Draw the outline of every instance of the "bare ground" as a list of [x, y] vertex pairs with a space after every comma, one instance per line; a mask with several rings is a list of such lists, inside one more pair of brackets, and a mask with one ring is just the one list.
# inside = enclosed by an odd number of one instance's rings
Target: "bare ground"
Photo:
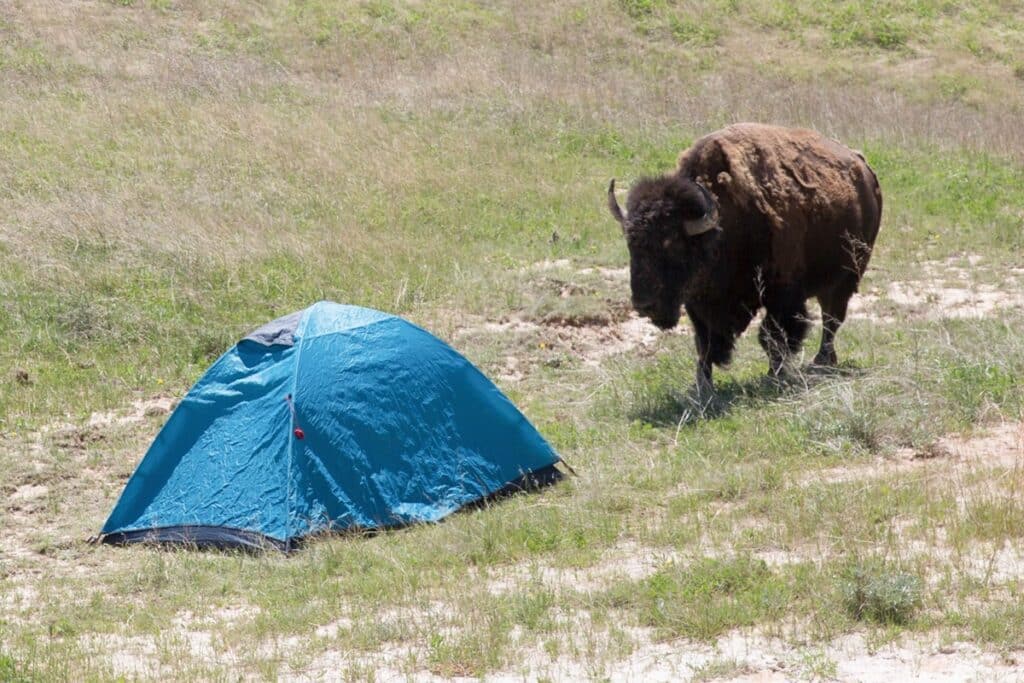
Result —
[[520, 382], [540, 365], [556, 365], [568, 362], [578, 362], [588, 368], [598, 368], [606, 358], [627, 353], [652, 353], [662, 334], [687, 334], [685, 325], [667, 333], [662, 332], [630, 309], [628, 302], [628, 268], [574, 267], [569, 260], [538, 262], [519, 271], [524, 290], [533, 292], [540, 303], [497, 320], [462, 318], [451, 336], [455, 345], [485, 339], [489, 344], [500, 339], [504, 353], [493, 366], [494, 377], [501, 382]]
[[890, 281], [883, 286], [869, 283], [850, 302], [849, 317], [886, 322], [921, 320], [937, 320], [947, 318], [982, 318], [1015, 309], [1024, 309], [1024, 268], [1016, 267], [998, 270], [985, 263], [983, 257], [973, 254], [966, 254], [941, 261], [925, 261], [919, 265], [919, 276], [912, 279]]

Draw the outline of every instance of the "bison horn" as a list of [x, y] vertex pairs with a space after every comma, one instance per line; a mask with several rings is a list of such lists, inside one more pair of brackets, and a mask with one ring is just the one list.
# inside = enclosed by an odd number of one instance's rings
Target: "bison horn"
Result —
[[695, 184], [704, 197], [706, 206], [707, 207], [703, 216], [699, 219], [684, 221], [683, 226], [686, 234], [692, 237], [705, 233], [718, 227], [718, 215], [717, 206], [711, 194], [701, 183], [694, 181]]
[[611, 213], [620, 225], [625, 231], [625, 218], [614, 195], [615, 181], [616, 180], [612, 179], [608, 188], [608, 206]]

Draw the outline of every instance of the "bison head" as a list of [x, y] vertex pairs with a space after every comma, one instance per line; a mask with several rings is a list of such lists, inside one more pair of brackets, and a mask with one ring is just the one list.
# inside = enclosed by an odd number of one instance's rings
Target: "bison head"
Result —
[[700, 183], [675, 175], [642, 179], [633, 186], [627, 200], [627, 212], [624, 216], [614, 196], [614, 179], [608, 189], [609, 210], [622, 227], [630, 254], [632, 303], [636, 311], [662, 329], [673, 328], [678, 322], [688, 285], [710, 259], [710, 249], [719, 231], [716, 204], [710, 193]]

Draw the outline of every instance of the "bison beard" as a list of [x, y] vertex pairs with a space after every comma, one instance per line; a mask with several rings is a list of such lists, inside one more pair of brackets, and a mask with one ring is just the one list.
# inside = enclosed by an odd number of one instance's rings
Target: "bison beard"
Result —
[[812, 131], [755, 124], [737, 124], [703, 137], [682, 153], [675, 173], [639, 180], [630, 191], [625, 215], [614, 197], [614, 180], [608, 190], [609, 209], [623, 229], [630, 255], [632, 302], [637, 312], [665, 330], [677, 324], [683, 307], [694, 327], [698, 357], [697, 391], [711, 390], [712, 366], [728, 364], [735, 341], [762, 307], [767, 311], [758, 337], [769, 358], [770, 374], [780, 374], [788, 358], [799, 349], [809, 329], [806, 300], [815, 296], [821, 305], [823, 322], [822, 344], [813, 362], [822, 365], [836, 365], [834, 338], [867, 265], [880, 224], [882, 199], [877, 179], [861, 155]]

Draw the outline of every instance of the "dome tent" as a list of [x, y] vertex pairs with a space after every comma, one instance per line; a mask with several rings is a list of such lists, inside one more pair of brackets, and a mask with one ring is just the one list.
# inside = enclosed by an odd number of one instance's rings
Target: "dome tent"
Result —
[[289, 551], [302, 538], [324, 531], [380, 528], [437, 521], [461, 507], [519, 485], [557, 480], [559, 456], [520, 412], [476, 367], [439, 339], [403, 319], [374, 310], [328, 302], [321, 302], [258, 328], [219, 358], [179, 403], [132, 476], [102, 530], [100, 540], [107, 543], [172, 542], [226, 547], [271, 545]]

